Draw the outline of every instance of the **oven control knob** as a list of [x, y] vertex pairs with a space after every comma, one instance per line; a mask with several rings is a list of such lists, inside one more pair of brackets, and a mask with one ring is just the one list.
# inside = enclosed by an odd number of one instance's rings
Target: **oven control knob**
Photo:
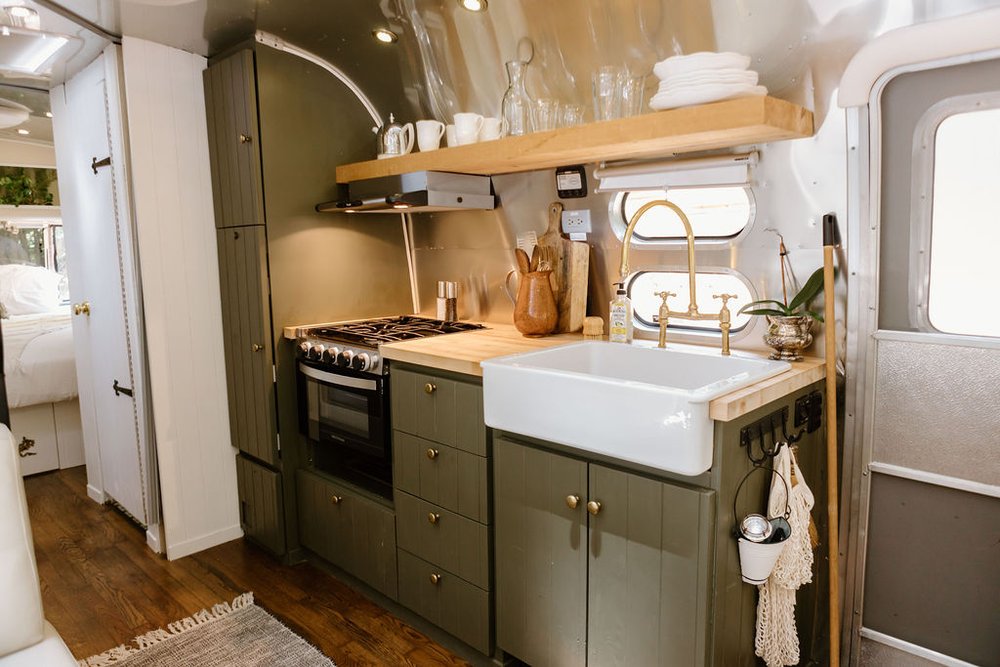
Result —
[[351, 368], [357, 371], [364, 371], [369, 369], [371, 365], [370, 357], [368, 353], [361, 353], [353, 357], [351, 364]]
[[322, 359], [323, 361], [332, 364], [337, 364], [337, 359], [340, 353], [340, 349], [335, 346], [331, 346], [325, 350]]
[[337, 358], [337, 365], [344, 367], [350, 367], [353, 359], [354, 355], [353, 351], [349, 350], [343, 350]]
[[298, 346], [302, 357], [308, 357], [311, 347], [310, 343], [303, 341]]
[[312, 346], [309, 352], [309, 357], [314, 360], [320, 360], [323, 358], [323, 354], [325, 350], [325, 346], [321, 344], [317, 344]]

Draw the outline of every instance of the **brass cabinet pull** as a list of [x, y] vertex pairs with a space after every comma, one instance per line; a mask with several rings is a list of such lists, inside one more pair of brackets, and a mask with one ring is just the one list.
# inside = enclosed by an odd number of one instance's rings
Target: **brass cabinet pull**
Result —
[[440, 518], [440, 514], [432, 512], [428, 512], [428, 520], [431, 524], [435, 525], [439, 523]]
[[248, 135], [244, 133], [240, 133], [239, 135], [239, 139], [240, 143], [244, 143], [242, 144], [248, 143], [251, 141], [251, 137]]
[[439, 450], [432, 448], [428, 448], [426, 452], [427, 459], [434, 460], [439, 456]]
[[257, 352], [262, 351], [263, 349], [263, 345], [254, 343], [252, 346], [252, 351]]
[[587, 510], [591, 515], [596, 516], [601, 512], [602, 506], [601, 502], [597, 501], [589, 501], [587, 504]]
[[431, 383], [427, 383], [424, 385], [424, 389], [425, 393], [429, 394], [429, 395], [434, 393], [435, 392], [437, 388], [435, 384]]
[[82, 304], [73, 304], [73, 313], [78, 316], [82, 314], [89, 316], [90, 314], [90, 306], [88, 301], [84, 301]]
[[338, 505], [342, 502], [343, 498], [342, 496], [334, 495], [332, 495], [330, 499], [331, 503], [337, 505]]
[[37, 453], [29, 451], [31, 449], [35, 446], [36, 442], [32, 439], [26, 437], [22, 437], [22, 441], [18, 446], [18, 455], [22, 458], [37, 455]]
[[576, 509], [578, 506], [580, 500], [580, 496], [571, 494], [571, 495], [566, 496], [565, 501], [567, 506], [571, 509]]
[[441, 581], [443, 577], [441, 574], [436, 573], [432, 573], [429, 578], [433, 585], [438, 585]]

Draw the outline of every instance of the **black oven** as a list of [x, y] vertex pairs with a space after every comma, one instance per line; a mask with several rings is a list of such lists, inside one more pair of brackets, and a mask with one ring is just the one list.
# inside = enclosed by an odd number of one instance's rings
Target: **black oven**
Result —
[[361, 373], [345, 369], [330, 370], [322, 365], [299, 358], [298, 367], [300, 430], [310, 441], [313, 463], [316, 469], [341, 477], [388, 498], [392, 498], [391, 453], [389, 422], [389, 375]]

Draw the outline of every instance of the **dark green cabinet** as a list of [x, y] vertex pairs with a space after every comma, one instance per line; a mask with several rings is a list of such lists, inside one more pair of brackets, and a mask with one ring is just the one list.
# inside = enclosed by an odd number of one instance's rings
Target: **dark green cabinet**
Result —
[[397, 527], [399, 574], [399, 602], [483, 653], [489, 654], [493, 651], [492, 612], [492, 524], [489, 496], [490, 460], [483, 414], [481, 385], [474, 379], [418, 368], [392, 366], [391, 373], [394, 491]]
[[500, 648], [533, 665], [707, 665], [709, 603], [711, 587], [711, 543], [714, 527], [714, 491], [681, 486], [499, 438], [494, 443], [496, 546], [497, 643]]
[[587, 618], [587, 515], [584, 507], [587, 501], [587, 464], [579, 460], [497, 438], [494, 443], [494, 484], [497, 646], [532, 665], [582, 666], [586, 661]]
[[275, 423], [275, 394], [273, 380], [273, 351], [270, 328], [270, 310], [267, 280], [267, 264], [265, 230], [260, 225], [217, 230], [217, 234], [222, 302], [225, 359], [231, 432], [234, 444], [241, 451], [272, 466], [278, 463], [277, 434]]
[[248, 48], [216, 62], [205, 71], [204, 78], [212, 180], [215, 197], [215, 221], [218, 228], [264, 224], [262, 169], [260, 157], [254, 54]]
[[239, 454], [237, 458], [237, 479], [241, 524], [246, 536], [272, 552], [280, 554], [285, 551], [285, 536], [283, 516], [279, 510], [282, 491], [281, 477], [278, 473]]
[[395, 517], [392, 509], [351, 489], [307, 470], [298, 470], [297, 475], [297, 496], [299, 512], [299, 537], [302, 544], [320, 556], [366, 583], [390, 598], [397, 599], [397, 557]]

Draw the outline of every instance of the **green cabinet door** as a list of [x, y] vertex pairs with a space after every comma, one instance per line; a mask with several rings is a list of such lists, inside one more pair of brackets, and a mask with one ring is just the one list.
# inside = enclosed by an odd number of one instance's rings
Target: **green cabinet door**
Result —
[[587, 663], [590, 667], [647, 665], [684, 666], [707, 665], [710, 572], [714, 519], [714, 492], [666, 483], [595, 464], [589, 464], [589, 500], [600, 503], [599, 511], [590, 517]]
[[261, 164], [259, 146], [256, 83], [253, 52], [247, 49], [214, 63], [204, 71], [203, 77], [206, 102], [208, 138], [215, 208], [216, 226], [220, 228], [264, 224]]
[[535, 666], [580, 666], [586, 662], [587, 602], [587, 464], [582, 461], [517, 444], [497, 437], [494, 448], [494, 501], [495, 523], [497, 646], [518, 658]]
[[278, 473], [238, 454], [237, 459], [237, 472], [238, 490], [241, 524], [246, 536], [276, 554], [284, 553], [285, 545], [284, 520], [280, 502], [282, 491], [281, 478]]
[[265, 231], [262, 225], [217, 230], [223, 326], [225, 337], [225, 360], [231, 430], [234, 445], [241, 451], [268, 464], [276, 465], [278, 461], [275, 415], [275, 396]]

